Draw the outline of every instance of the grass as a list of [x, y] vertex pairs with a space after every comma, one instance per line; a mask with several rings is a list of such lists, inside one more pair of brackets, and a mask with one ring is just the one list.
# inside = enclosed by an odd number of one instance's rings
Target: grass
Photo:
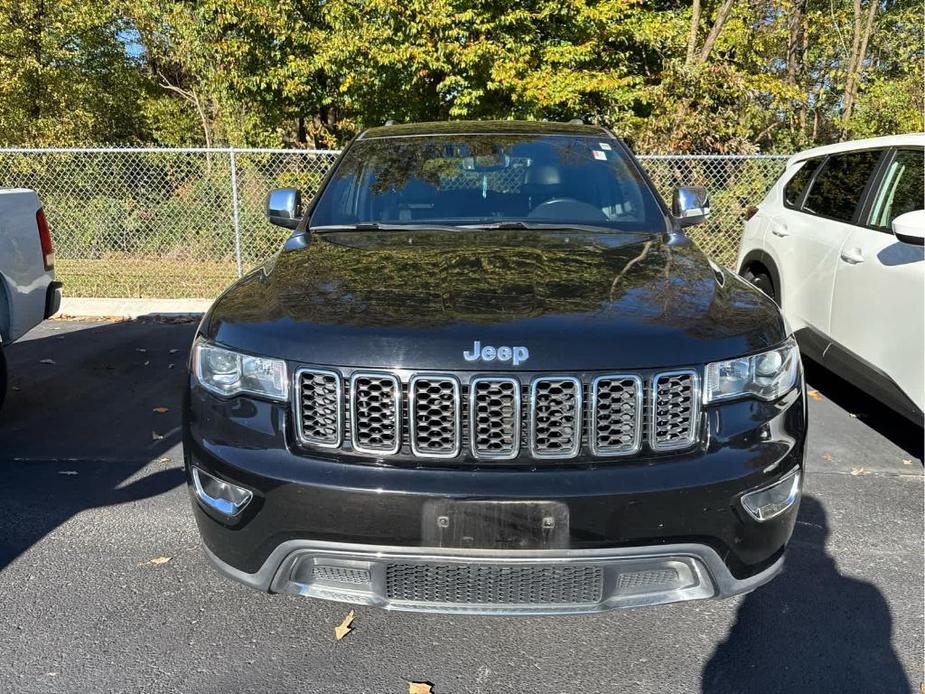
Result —
[[56, 278], [64, 283], [63, 292], [66, 297], [129, 298], [214, 298], [237, 278], [235, 262], [217, 262], [186, 261], [163, 258], [137, 258], [115, 257], [102, 259], [57, 259], [56, 264]]

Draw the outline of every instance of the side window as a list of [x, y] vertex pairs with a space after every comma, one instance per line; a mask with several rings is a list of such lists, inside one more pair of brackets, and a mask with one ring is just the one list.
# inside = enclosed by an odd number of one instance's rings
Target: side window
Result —
[[856, 208], [867, 183], [882, 154], [882, 150], [875, 150], [831, 155], [817, 176], [806, 198], [803, 209], [808, 212], [846, 222], [851, 222]]
[[821, 161], [821, 159], [812, 159], [805, 161], [802, 165], [786, 184], [784, 188], [784, 201], [786, 206], [791, 207], [797, 207], [802, 194], [816, 169]]
[[887, 230], [891, 228], [891, 223], [895, 217], [910, 211], [925, 209], [925, 153], [920, 150], [900, 150], [896, 155], [885, 175], [871, 212], [870, 225]]

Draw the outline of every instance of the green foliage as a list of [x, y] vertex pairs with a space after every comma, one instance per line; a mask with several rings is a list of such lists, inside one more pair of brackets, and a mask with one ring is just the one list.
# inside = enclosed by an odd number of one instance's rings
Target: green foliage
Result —
[[122, 38], [129, 25], [112, 4], [103, 0], [0, 0], [0, 142], [12, 144], [70, 144], [134, 140], [144, 131], [135, 105], [148, 87], [141, 64], [127, 55]]
[[118, 4], [95, 0], [0, 0], [0, 127], [10, 144], [67, 144], [94, 142], [140, 142], [175, 145], [339, 146], [360, 128], [392, 119], [410, 121], [456, 118], [588, 119], [611, 127], [646, 152], [718, 152], [788, 151], [831, 140], [922, 129], [923, 69], [922, 6], [907, 0], [741, 0], [672, 0], [655, 4], [629, 0], [527, 0], [515, 3], [466, 0], [126, 0]]

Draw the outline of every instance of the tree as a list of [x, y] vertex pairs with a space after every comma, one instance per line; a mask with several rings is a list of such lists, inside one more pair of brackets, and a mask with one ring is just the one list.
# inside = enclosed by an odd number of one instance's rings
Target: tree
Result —
[[144, 78], [137, 63], [127, 53], [121, 37], [128, 25], [110, 3], [97, 0], [0, 0], [0, 131], [5, 142], [20, 144], [94, 143], [133, 140], [139, 132], [138, 100], [145, 90]]

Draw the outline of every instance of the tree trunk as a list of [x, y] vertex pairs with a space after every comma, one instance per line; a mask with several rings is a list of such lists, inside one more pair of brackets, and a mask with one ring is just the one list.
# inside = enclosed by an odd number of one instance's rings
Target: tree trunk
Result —
[[685, 64], [690, 65], [693, 61], [695, 53], [700, 21], [701, 11], [701, 0], [693, 0], [692, 13], [687, 48]]
[[724, 0], [715, 20], [701, 50], [698, 61], [701, 64], [705, 63], [710, 55], [717, 39], [729, 17], [735, 0]]
[[[804, 32], [806, 4], [808, 0], [793, 0], [787, 19], [789, 35], [787, 47], [787, 84], [796, 91], [802, 77], [805, 52], [805, 36]], [[802, 100], [793, 99], [792, 103], [794, 108], [790, 118], [791, 127], [795, 128], [799, 124], [805, 123], [805, 106]]]
[[37, 4], [28, 28], [31, 38], [32, 56], [35, 62], [35, 72], [30, 89], [30, 102], [29, 109], [30, 117], [34, 122], [41, 117], [42, 109], [42, 97], [43, 89], [41, 73], [44, 58], [42, 42], [46, 25], [44, 0], [40, 0]]
[[859, 0], [855, 0], [855, 14], [856, 18], [855, 39], [860, 35], [860, 39], [853, 43], [854, 53], [850, 62], [850, 70], [847, 77], [844, 96], [843, 133], [847, 134], [848, 129], [847, 122], [851, 117], [857, 93], [860, 76], [866, 56], [868, 44], [874, 21], [878, 4], [877, 0], [869, 0], [868, 11], [862, 35], [860, 29], [860, 11]]
[[794, 0], [788, 18], [789, 39], [787, 49], [787, 72], [788, 84], [792, 86], [797, 85], [805, 50], [803, 28], [807, 0]]

